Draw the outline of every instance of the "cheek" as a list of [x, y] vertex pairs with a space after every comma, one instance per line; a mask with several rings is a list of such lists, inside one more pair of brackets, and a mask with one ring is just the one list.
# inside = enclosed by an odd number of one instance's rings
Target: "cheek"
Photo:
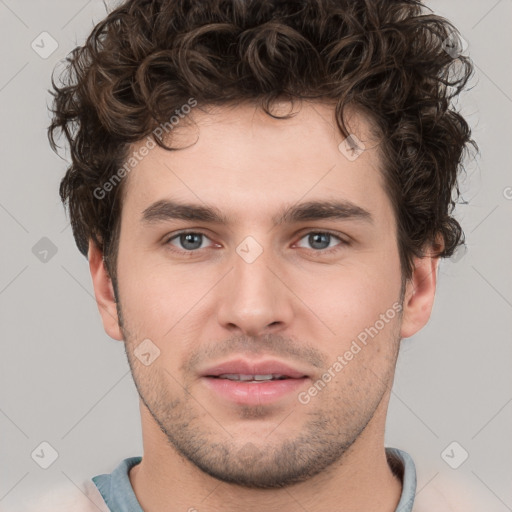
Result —
[[338, 324], [364, 324], [370, 321], [373, 322], [383, 313], [399, 298], [400, 284], [400, 275], [388, 266], [366, 265], [360, 265], [354, 264], [340, 270], [331, 272], [322, 276], [317, 275], [311, 282], [311, 286], [304, 292], [306, 300], [313, 308], [315, 304]]
[[[364, 264], [361, 262], [316, 276], [315, 280], [308, 280], [311, 286], [302, 288], [302, 293], [309, 308], [330, 330], [324, 330], [328, 337], [320, 336], [318, 340], [325, 339], [324, 350], [329, 352], [334, 359], [352, 348], [352, 342], [356, 339], [361, 347], [365, 347], [366, 357], [378, 352], [381, 347], [392, 347], [393, 343], [382, 345], [373, 341], [394, 339], [399, 315], [400, 270], [396, 260], [375, 257], [371, 263], [367, 259]], [[367, 346], [373, 349], [368, 351]]]
[[121, 250], [118, 265], [118, 284], [124, 322], [140, 335], [149, 337], [154, 336], [162, 329], [158, 329], [159, 324], [165, 319], [170, 318], [175, 310], [171, 301], [177, 301], [179, 296], [173, 292], [173, 284], [157, 266], [148, 266], [142, 258], [135, 257], [127, 247], [121, 257]]
[[[382, 294], [377, 293], [375, 289], [356, 289], [349, 293], [350, 289], [347, 286], [343, 292], [334, 292], [331, 298], [326, 300], [325, 294], [320, 298], [312, 298], [311, 308], [316, 314], [332, 331], [326, 340], [330, 339], [325, 348], [336, 355], [341, 354], [350, 349], [351, 343], [355, 340], [359, 340], [363, 343], [370, 339], [368, 332], [373, 336], [377, 335], [381, 338], [387, 335], [393, 324], [393, 320], [396, 316], [396, 312], [393, 308], [396, 299], [390, 295], [387, 301]], [[382, 320], [383, 314], [386, 321]]]
[[163, 262], [137, 256], [133, 252], [131, 257], [120, 261], [118, 266], [119, 286], [124, 322], [137, 339], [149, 338], [159, 345], [163, 355], [169, 345], [177, 349], [175, 340], [179, 339], [181, 345], [185, 345], [201, 325], [198, 318], [208, 301], [204, 299], [208, 296], [208, 292], [218, 280], [218, 273], [213, 268], [207, 271], [198, 272], [193, 265], [173, 266], [168, 262]]

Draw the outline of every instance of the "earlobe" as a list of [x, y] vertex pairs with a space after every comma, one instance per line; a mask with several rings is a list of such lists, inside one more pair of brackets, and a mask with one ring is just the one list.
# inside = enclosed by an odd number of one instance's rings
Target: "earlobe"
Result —
[[403, 313], [400, 338], [407, 338], [413, 336], [426, 325], [430, 317], [434, 302], [436, 287], [439, 258], [432, 256], [426, 256], [423, 258], [416, 258], [414, 261], [415, 267], [411, 279], [407, 282], [403, 305]]
[[105, 331], [112, 338], [121, 341], [123, 340], [123, 335], [119, 326], [119, 322], [114, 292], [112, 282], [109, 276], [103, 260], [103, 255], [101, 251], [91, 239], [89, 242], [88, 259], [96, 300]]

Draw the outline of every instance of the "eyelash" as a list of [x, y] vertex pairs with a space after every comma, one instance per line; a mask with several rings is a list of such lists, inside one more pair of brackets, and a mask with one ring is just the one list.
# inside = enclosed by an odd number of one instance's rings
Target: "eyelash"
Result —
[[[340, 237], [339, 233], [323, 230], [324, 231], [312, 230], [302, 235], [299, 241], [312, 234], [327, 234], [339, 240], [340, 244], [328, 249], [308, 249], [312, 252], [321, 255], [328, 255], [339, 250], [344, 246], [350, 245], [350, 242], [347, 241]], [[200, 231], [188, 230], [184, 230], [173, 234], [170, 238], [169, 236], [163, 244], [173, 252], [180, 254], [185, 254], [193, 256], [202, 249], [188, 250], [182, 250], [174, 248], [170, 243], [172, 241], [178, 238], [182, 235], [191, 234], [196, 234], [201, 235], [209, 239], [208, 235]]]

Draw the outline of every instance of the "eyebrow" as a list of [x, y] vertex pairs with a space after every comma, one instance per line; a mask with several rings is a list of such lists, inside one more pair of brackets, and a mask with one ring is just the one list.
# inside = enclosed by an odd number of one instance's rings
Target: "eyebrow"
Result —
[[[372, 224], [373, 218], [369, 211], [347, 200], [326, 200], [324, 201], [311, 201], [288, 206], [272, 218], [273, 225], [291, 224], [303, 221], [308, 221], [337, 219], [363, 221]], [[146, 208], [142, 213], [142, 223], [149, 224], [172, 220], [181, 220], [223, 224], [230, 224], [230, 218], [225, 216], [218, 208], [196, 204], [185, 203], [169, 200], [159, 200]]]

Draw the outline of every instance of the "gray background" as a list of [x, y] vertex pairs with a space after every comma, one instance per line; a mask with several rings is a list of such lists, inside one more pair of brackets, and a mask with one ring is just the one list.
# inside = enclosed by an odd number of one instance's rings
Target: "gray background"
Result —
[[[110, 471], [125, 457], [142, 454], [138, 401], [121, 342], [111, 340], [103, 331], [93, 294], [87, 262], [78, 252], [58, 195], [58, 185], [67, 164], [49, 149], [46, 136], [51, 72], [57, 62], [66, 56], [106, 13], [102, 1], [28, 1], [0, 0], [0, 86], [2, 163], [0, 196], [1, 254], [0, 279], [0, 324], [2, 338], [0, 385], [0, 508], [11, 509], [31, 494], [58, 484], [70, 488], [97, 474]], [[385, 444], [407, 450], [422, 469], [418, 479], [418, 491], [443, 476], [461, 476], [484, 501], [486, 511], [512, 511], [512, 370], [512, 261], [512, 185], [511, 160], [512, 68], [509, 57], [512, 50], [512, 0], [487, 1], [439, 0], [427, 2], [436, 12], [452, 20], [470, 46], [468, 50], [477, 68], [472, 90], [462, 96], [458, 106], [469, 121], [482, 154], [466, 163], [468, 175], [461, 188], [469, 204], [456, 209], [467, 236], [468, 251], [449, 261], [442, 261], [435, 307], [430, 322], [419, 334], [403, 342], [389, 413]], [[58, 452], [58, 459], [45, 471], [30, 455], [45, 440]], [[58, 42], [58, 49], [47, 58], [42, 58], [30, 45], [45, 30]], [[440, 454], [453, 441], [459, 443], [451, 453], [456, 462], [466, 449], [470, 456], [457, 470], [450, 468]], [[51, 240], [58, 252], [45, 257], [33, 249], [43, 236]]]

